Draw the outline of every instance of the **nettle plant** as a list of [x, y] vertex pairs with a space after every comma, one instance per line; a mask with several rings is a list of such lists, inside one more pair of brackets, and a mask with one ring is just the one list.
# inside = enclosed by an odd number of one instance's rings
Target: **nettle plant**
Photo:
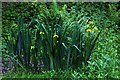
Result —
[[[87, 61], [88, 61], [92, 53], [97, 40], [101, 32], [95, 25], [94, 21], [90, 21], [90, 19], [85, 16], [81, 13], [77, 13], [72, 10], [71, 12], [67, 12], [67, 7], [68, 6], [64, 5], [61, 10], [57, 4], [58, 3], [53, 3], [53, 5], [49, 7], [49, 9], [46, 8], [42, 13], [35, 18], [31, 20], [30, 24], [24, 24], [23, 19], [20, 17], [18, 21], [18, 32], [17, 34], [12, 31], [11, 30], [11, 34], [10, 39], [5, 39], [8, 45], [8, 48], [9, 52], [13, 55], [5, 55], [11, 57], [16, 65], [15, 66], [15, 67], [19, 67], [21, 66], [24, 70], [41, 71], [41, 69], [48, 70], [68, 69], [71, 68], [83, 67], [83, 65], [87, 65]], [[34, 26], [34, 29], [33, 29], [29, 26]], [[43, 64], [41, 67], [41, 63]]]

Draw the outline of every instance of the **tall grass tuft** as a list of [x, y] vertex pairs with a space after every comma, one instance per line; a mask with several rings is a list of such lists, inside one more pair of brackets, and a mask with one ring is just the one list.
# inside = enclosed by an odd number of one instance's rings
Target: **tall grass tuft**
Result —
[[[61, 10], [57, 4], [58, 3], [53, 3], [53, 6], [49, 6], [50, 9], [45, 8], [45, 10], [36, 17], [38, 18], [33, 18], [30, 24], [26, 25], [23, 21], [22, 17], [19, 17], [18, 22], [18, 30], [17, 34], [13, 31], [11, 29], [10, 38], [11, 39], [5, 39], [7, 44], [8, 44], [8, 48], [9, 52], [11, 55], [5, 55], [12, 58], [15, 64], [15, 68], [20, 67], [24, 70], [30, 71], [29, 70], [36, 72], [37, 71], [41, 71], [42, 69], [46, 70], [50, 70], [67, 69], [72, 68], [83, 67], [83, 65], [87, 65], [87, 61], [88, 61], [93, 51], [98, 38], [101, 32], [98, 28], [94, 26], [94, 22], [93, 21], [89, 21], [90, 19], [81, 13], [77, 13], [72, 10], [69, 12], [67, 11], [67, 7], [68, 6], [64, 5]], [[34, 28], [33, 30], [30, 26], [31, 24]], [[42, 68], [41, 63], [43, 63], [43, 67]]]

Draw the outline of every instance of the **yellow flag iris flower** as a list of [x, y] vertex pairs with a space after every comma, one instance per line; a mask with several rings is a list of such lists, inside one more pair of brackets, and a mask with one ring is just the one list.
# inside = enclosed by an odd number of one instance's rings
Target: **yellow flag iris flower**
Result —
[[36, 46], [31, 46], [31, 49], [34, 49], [35, 47]]
[[58, 38], [59, 36], [55, 34], [53, 37], [54, 38]]
[[86, 32], [92, 32], [92, 30], [91, 29], [87, 29]]
[[45, 32], [40, 32], [41, 35], [45, 34], [43, 33]]

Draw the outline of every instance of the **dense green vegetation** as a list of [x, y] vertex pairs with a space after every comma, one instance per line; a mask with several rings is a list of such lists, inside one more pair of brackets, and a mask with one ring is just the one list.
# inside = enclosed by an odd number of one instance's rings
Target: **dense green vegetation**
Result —
[[[118, 3], [82, 3], [77, 3], [17, 3], [19, 4], [11, 3], [8, 7], [3, 8], [2, 17], [2, 33], [3, 43], [2, 47], [3, 55], [5, 59], [11, 58], [14, 68], [10, 69], [5, 75], [5, 78], [9, 77], [14, 78], [20, 77], [25, 78], [119, 78], [119, 61], [120, 63], [119, 56], [119, 47], [120, 41], [119, 43], [120, 38], [119, 33], [120, 33], [118, 24], [120, 19], [119, 16], [120, 13], [119, 10], [117, 12]], [[5, 67], [10, 64], [4, 63]]]

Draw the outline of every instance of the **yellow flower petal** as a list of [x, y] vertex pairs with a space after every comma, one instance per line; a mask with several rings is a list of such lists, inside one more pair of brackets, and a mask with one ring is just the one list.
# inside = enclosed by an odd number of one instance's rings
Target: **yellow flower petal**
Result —
[[55, 34], [53, 37], [54, 38], [58, 38], [59, 36]]
[[92, 30], [91, 29], [87, 29], [86, 32], [92, 32]]
[[40, 32], [41, 35], [45, 34], [43, 33], [45, 32]]
[[31, 46], [31, 49], [34, 49], [35, 47], [36, 46]]

